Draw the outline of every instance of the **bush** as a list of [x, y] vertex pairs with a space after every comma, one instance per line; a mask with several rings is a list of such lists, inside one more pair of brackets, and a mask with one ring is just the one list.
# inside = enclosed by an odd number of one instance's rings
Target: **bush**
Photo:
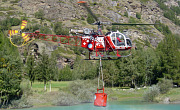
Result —
[[69, 35], [69, 29], [64, 27], [63, 26], [62, 22], [56, 22], [54, 26], [54, 32], [59, 35]]
[[38, 19], [44, 20], [42, 19], [44, 19], [44, 15], [45, 15], [43, 10], [41, 8], [39, 11], [35, 13], [35, 17]]
[[95, 21], [92, 15], [88, 14], [87, 21], [90, 25], [91, 24], [95, 22]]
[[24, 96], [22, 96], [21, 99], [17, 100], [13, 100], [11, 103], [11, 107], [10, 108], [16, 109], [25, 108], [29, 108], [33, 106], [28, 100], [28, 98]]
[[82, 103], [89, 102], [93, 102], [93, 97], [95, 92], [95, 88], [96, 88], [94, 83], [90, 80], [83, 81], [79, 80], [75, 81], [74, 81], [70, 84], [69, 88], [69, 91], [79, 99], [79, 101], [84, 102]]
[[140, 13], [136, 13], [136, 18], [141, 19], [141, 14]]
[[10, 18], [10, 22], [12, 26], [17, 26], [21, 24], [21, 20], [17, 18]]
[[144, 101], [149, 102], [153, 102], [155, 99], [160, 93], [159, 87], [156, 85], [154, 85], [146, 91], [145, 92], [143, 97]]
[[57, 106], [68, 106], [78, 104], [80, 103], [78, 99], [74, 96], [73, 95], [68, 93], [69, 92], [62, 92], [62, 91], [58, 93], [57, 97], [58, 98], [54, 100], [53, 104]]
[[23, 79], [20, 85], [21, 90], [23, 94], [20, 99], [16, 100], [13, 100], [11, 103], [11, 107], [9, 108], [14, 108], [18, 109], [23, 108], [27, 108], [32, 107], [32, 105], [28, 100], [28, 96], [32, 94], [32, 92], [30, 88], [29, 80], [25, 79]]
[[172, 80], [164, 79], [163, 79], [159, 81], [157, 85], [158, 85], [159, 89], [161, 94], [165, 94], [166, 93], [173, 87], [173, 83]]
[[54, 100], [53, 104], [59, 106], [68, 106], [77, 104], [82, 103], [84, 103], [93, 102], [94, 94], [96, 89], [95, 84], [97, 83], [97, 79], [95, 80], [86, 80], [84, 81], [80, 80], [74, 81], [67, 87], [69, 88], [61, 89], [60, 90], [60, 91], [57, 96], [57, 99]]
[[128, 17], [128, 13], [127, 10], [124, 14], [125, 17]]

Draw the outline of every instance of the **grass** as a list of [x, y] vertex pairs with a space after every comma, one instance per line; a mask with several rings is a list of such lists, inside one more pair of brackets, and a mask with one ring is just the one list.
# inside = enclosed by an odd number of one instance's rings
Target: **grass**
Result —
[[[44, 83], [42, 82], [35, 81], [33, 84], [32, 88], [33, 94], [28, 97], [29, 101], [31, 102], [34, 107], [49, 106], [53, 106], [53, 101], [56, 99], [59, 92], [64, 92], [68, 94], [68, 87], [71, 82], [72, 84], [72, 81], [52, 81], [51, 83], [52, 88], [52, 92], [49, 92], [49, 83], [48, 81], [47, 87], [47, 91], [44, 91]], [[111, 88], [106, 87], [104, 92], [108, 94], [108, 102], [115, 101], [137, 101], [141, 102], [143, 101], [143, 97], [144, 93], [147, 89], [145, 88], [137, 89], [121, 88], [117, 87]], [[180, 88], [173, 88], [166, 94], [164, 94], [159, 96], [160, 101], [167, 97], [170, 98], [170, 101], [178, 101], [180, 98]], [[96, 88], [93, 89], [96, 90]], [[26, 82], [28, 82], [27, 80]]]
[[180, 88], [174, 88], [172, 89], [168, 92], [168, 93], [160, 95], [160, 98], [163, 99], [167, 97], [171, 98], [170, 99], [170, 101], [179, 101], [180, 99]]
[[133, 89], [134, 90], [126, 89], [112, 88], [107, 88], [105, 92], [107, 91], [108, 96], [109, 100], [108, 98], [109, 101], [117, 100], [118, 101], [135, 99], [136, 101], [136, 99], [141, 100], [145, 90], [147, 89], [141, 89], [137, 90]]
[[[51, 85], [52, 89], [51, 87], [52, 91], [58, 91], [58, 90], [66, 87], [72, 82], [70, 81], [51, 81]], [[42, 82], [35, 81], [32, 86], [33, 91], [43, 91], [44, 89], [44, 83]], [[50, 83], [48, 82], [46, 86], [48, 92], [50, 89]]]

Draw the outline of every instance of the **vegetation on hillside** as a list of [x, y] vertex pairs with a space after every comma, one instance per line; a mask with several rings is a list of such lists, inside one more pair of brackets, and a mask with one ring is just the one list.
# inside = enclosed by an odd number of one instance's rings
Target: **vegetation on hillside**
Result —
[[[57, 34], [68, 35], [69, 33], [67, 28], [63, 28], [63, 22], [57, 22], [51, 23], [51, 27], [44, 23], [45, 19], [43, 10], [40, 10], [34, 14], [35, 18], [40, 19], [40, 24], [26, 17], [19, 18], [13, 17], [8, 17], [5, 19], [0, 21], [0, 107], [7, 107], [10, 105], [16, 107], [14, 108], [28, 107], [32, 106], [27, 100], [30, 93], [33, 88], [33, 82], [35, 81], [44, 82], [44, 91], [47, 91], [46, 85], [48, 84], [51, 85], [51, 81], [75, 81], [70, 84], [67, 88], [60, 90], [56, 98], [53, 103], [55, 105], [70, 105], [74, 102], [78, 103], [85, 102], [92, 102], [91, 96], [93, 95], [95, 88], [95, 84], [92, 80], [97, 78], [99, 73], [99, 61], [90, 61], [82, 60], [82, 56], [86, 56], [86, 50], [81, 48], [73, 47], [65, 47], [66, 49], [59, 47], [49, 56], [44, 50], [37, 60], [33, 55], [27, 55], [27, 61], [23, 66], [19, 53], [18, 48], [11, 45], [7, 36], [7, 30], [11, 29], [12, 26], [18, 26], [21, 24], [21, 20], [25, 18], [28, 20], [28, 26], [23, 30], [31, 33], [39, 29], [41, 33], [50, 34], [54, 33]], [[167, 26], [159, 21], [155, 21], [160, 25], [155, 25], [155, 28], [165, 36], [163, 40], [158, 44], [157, 48], [152, 48], [150, 43], [146, 40], [145, 43], [146, 47], [137, 42], [137, 50], [132, 50], [132, 55], [126, 58], [122, 58], [117, 60], [109, 61], [102, 61], [104, 77], [105, 87], [123, 87], [134, 88], [146, 86], [153, 86], [146, 92], [144, 97], [146, 101], [154, 101], [157, 96], [161, 95], [166, 93], [173, 84], [180, 86], [180, 40], [179, 35], [173, 35]], [[173, 6], [170, 8], [164, 5], [165, 0], [155, 0], [159, 5], [159, 6], [164, 12], [164, 16], [172, 21], [177, 25], [180, 26], [180, 21], [177, 17], [180, 13], [180, 8]], [[74, 58], [74, 64], [70, 66], [66, 65], [62, 70], [57, 67], [57, 59], [59, 59], [61, 55], [60, 53], [66, 54], [62, 57], [68, 58], [67, 54], [76, 54]], [[129, 23], [135, 23], [140, 22], [141, 18], [141, 14], [136, 12], [136, 18], [130, 17], [126, 11], [123, 16], [129, 18]], [[31, 82], [31, 88], [27, 87], [23, 87], [21, 84], [22, 78], [27, 79]], [[108, 30], [116, 31], [117, 29], [121, 31], [125, 28], [128, 29], [128, 27], [123, 27], [123, 29], [117, 26], [106, 27], [107, 31]], [[81, 17], [81, 20], [86, 20], [90, 24], [94, 23], [94, 18], [90, 15], [88, 15], [87, 18]], [[141, 0], [141, 2], [146, 2], [150, 0]], [[16, 0], [12, 3], [16, 3], [20, 0]], [[54, 42], [56, 39], [54, 36], [53, 38]], [[90, 94], [88, 97], [84, 94]], [[78, 80], [88, 80], [86, 81], [80, 81]], [[2, 1], [6, 3], [6, 0]]]
[[[168, 6], [167, 6], [163, 3], [167, 0], [155, 0], [159, 5], [159, 6], [164, 12], [164, 16], [174, 22], [175, 24], [180, 26], [180, 21], [177, 17], [178, 14], [179, 16], [180, 12], [179, 9], [180, 11], [180, 5], [178, 6], [171, 6], [169, 9]], [[179, 1], [178, 3], [180, 4]]]
[[22, 93], [20, 88], [20, 84], [22, 76], [22, 64], [21, 59], [19, 55], [18, 49], [10, 44], [9, 39], [5, 37], [3, 32], [0, 31], [0, 108], [2, 107], [6, 107], [11, 101], [12, 100], [20, 98]]

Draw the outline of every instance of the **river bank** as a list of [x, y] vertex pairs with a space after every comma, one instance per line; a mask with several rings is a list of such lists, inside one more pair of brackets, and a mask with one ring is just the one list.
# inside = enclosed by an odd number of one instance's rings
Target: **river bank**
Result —
[[[52, 82], [52, 86], [51, 91], [50, 93], [49, 84], [47, 85], [47, 89], [45, 92], [43, 89], [43, 83], [39, 82], [35, 82], [33, 85], [32, 89], [29, 91], [28, 95], [25, 100], [26, 101], [22, 100], [22, 102], [28, 102], [26, 103], [32, 106], [26, 106], [35, 108], [40, 107], [62, 106], [67, 106], [78, 105], [84, 103], [93, 103], [94, 94], [96, 91], [96, 86], [93, 85], [95, 84], [90, 85], [86, 85], [88, 82], [89, 81], [80, 83], [81, 82], [75, 82], [69, 81], [71, 82], [65, 81], [67, 82]], [[143, 96], [144, 92], [149, 88], [139, 88], [135, 89], [129, 88], [124, 88], [114, 87], [112, 88], [105, 88], [105, 93], [109, 94], [108, 95], [108, 103], [110, 102], [119, 101], [126, 102], [134, 101], [134, 100], [140, 103], [144, 102], [143, 101]], [[180, 88], [173, 88], [166, 94], [161, 95], [156, 98], [156, 100], [157, 102], [154, 103], [164, 103], [164, 98], [169, 98], [169, 104], [173, 103], [180, 104], [180, 100], [179, 102], [180, 96]], [[77, 88], [75, 85], [71, 85], [72, 83], [77, 85]], [[17, 106], [16, 106], [15, 108], [22, 108]], [[85, 84], [86, 86], [81, 86]], [[88, 94], [90, 96], [87, 98]], [[77, 95], [77, 96], [75, 95], [76, 93]]]

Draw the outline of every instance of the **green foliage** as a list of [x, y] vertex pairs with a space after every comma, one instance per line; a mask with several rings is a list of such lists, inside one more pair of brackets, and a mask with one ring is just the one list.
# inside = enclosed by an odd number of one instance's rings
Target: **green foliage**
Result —
[[143, 96], [144, 101], [151, 102], [155, 101], [155, 99], [160, 93], [159, 89], [157, 85], [153, 85], [152, 87], [147, 90], [144, 94], [144, 98]]
[[81, 20], [85, 20], [86, 19], [82, 16], [81, 15]]
[[73, 80], [81, 79], [84, 80], [89, 79], [93, 79], [97, 77], [97, 71], [98, 67], [97, 69], [97, 64], [90, 61], [88, 61], [80, 59], [79, 55], [78, 57], [77, 55], [74, 66], [73, 67]]
[[45, 16], [44, 12], [41, 8], [40, 10], [37, 10], [39, 11], [35, 13], [35, 17], [38, 19], [44, 20], [44, 16]]
[[20, 85], [21, 90], [23, 94], [22, 94], [21, 98], [13, 100], [11, 102], [10, 108], [17, 109], [23, 108], [27, 108], [32, 107], [32, 104], [29, 102], [28, 97], [28, 96], [33, 94], [32, 93], [29, 83], [29, 80], [23, 79]]
[[174, 11], [177, 15], [180, 15], [180, 11], [178, 10], [180, 10], [180, 6], [171, 6], [171, 8], [170, 9]]
[[[32, 25], [25, 27], [24, 31], [29, 32], [33, 32], [40, 29], [42, 27], [38, 24], [34, 25]], [[43, 29], [42, 30], [43, 32]]]
[[69, 88], [72, 94], [76, 96], [79, 100], [79, 101], [85, 103], [94, 101], [93, 100], [93, 96], [92, 98], [93, 94], [94, 96], [95, 90], [94, 88], [96, 87], [91, 80], [82, 81], [80, 80], [76, 80], [78, 81], [73, 81], [69, 86]]
[[40, 27], [40, 32], [46, 34], [52, 34], [52, 31], [48, 28], [50, 27], [44, 26], [42, 27]]
[[179, 11], [180, 8], [178, 7], [173, 7], [173, 6], [170, 8], [169, 8], [164, 4], [165, 0], [155, 0], [159, 5], [159, 6], [164, 12], [164, 16], [172, 21], [177, 25], [180, 25], [180, 21], [177, 17], [177, 16], [180, 12]]
[[144, 3], [144, 2], [148, 2], [150, 0], [139, 0]]
[[19, 54], [17, 48], [16, 48], [10, 44], [9, 39], [7, 39], [3, 34], [5, 33], [1, 32], [0, 33], [0, 67], [0, 92], [1, 90], [0, 99], [0, 108], [6, 106], [10, 103], [11, 100], [16, 99], [20, 97], [21, 90], [20, 89], [21, 76], [22, 68], [22, 62], [21, 62]]
[[71, 70], [69, 66], [67, 66], [61, 70], [60, 71], [59, 79], [62, 81], [71, 81], [72, 79], [72, 75], [73, 75]]
[[22, 96], [19, 100], [13, 100], [11, 103], [10, 108], [16, 109], [29, 108], [33, 106], [33, 105], [29, 103], [31, 102], [29, 102], [27, 97]]
[[155, 28], [161, 32], [165, 35], [172, 34], [168, 26], [166, 25], [165, 25], [159, 21], [154, 22], [159, 25], [155, 25]]
[[42, 55], [41, 54], [40, 60], [38, 64], [37, 69], [38, 75], [37, 73], [37, 78], [39, 81], [43, 81], [44, 83], [44, 90], [46, 90], [46, 84], [49, 80], [49, 74], [50, 76], [49, 71], [50, 73], [49, 66], [49, 58], [47, 54], [46, 55], [45, 50], [43, 50]]
[[57, 95], [56, 99], [53, 101], [53, 104], [57, 106], [70, 106], [75, 105], [80, 103], [78, 99], [73, 95], [66, 92], [60, 91]]
[[21, 0], [12, 0], [14, 1], [10, 1], [10, 3], [17, 3]]
[[173, 83], [172, 80], [169, 80], [164, 78], [160, 80], [157, 84], [159, 88], [161, 94], [165, 94], [166, 93], [173, 87]]
[[62, 22], [56, 22], [54, 26], [54, 32], [59, 35], [68, 35], [69, 33], [69, 32], [68, 28], [63, 27], [63, 26]]
[[140, 13], [136, 13], [136, 18], [141, 19], [141, 14]]
[[53, 36], [52, 39], [53, 42], [57, 42], [57, 36]]
[[132, 17], [130, 17], [128, 22], [131, 23], [137, 23], [136, 19]]
[[173, 35], [169, 34], [171, 35], [166, 35], [166, 36], [162, 42], [160, 42], [157, 48], [158, 53], [160, 57], [159, 65], [157, 67], [158, 73], [162, 75], [160, 76], [165, 76], [163, 77], [169, 79], [173, 79], [173, 80], [177, 78], [176, 75], [179, 74], [179, 65], [180, 65], [178, 61], [179, 61], [179, 52], [177, 47], [177, 43]]
[[91, 24], [95, 22], [95, 21], [92, 15], [88, 14], [87, 21], [90, 25]]
[[10, 18], [9, 22], [10, 22], [12, 26], [17, 26], [21, 24], [21, 20], [17, 18]]
[[8, 17], [4, 20], [0, 21], [0, 31], [2, 31], [10, 29], [11, 26], [16, 26], [20, 25], [21, 22], [20, 19], [16, 18], [8, 18]]
[[2, 2], [7, 2], [9, 0], [2, 0]]
[[29, 79], [31, 82], [31, 88], [32, 86], [33, 81], [34, 82], [36, 74], [36, 72], [35, 65], [36, 67], [35, 62], [34, 56], [31, 55], [29, 56], [28, 57], [26, 65], [26, 71], [28, 75]]
[[127, 10], [124, 14], [125, 17], [128, 17], [128, 13]]

